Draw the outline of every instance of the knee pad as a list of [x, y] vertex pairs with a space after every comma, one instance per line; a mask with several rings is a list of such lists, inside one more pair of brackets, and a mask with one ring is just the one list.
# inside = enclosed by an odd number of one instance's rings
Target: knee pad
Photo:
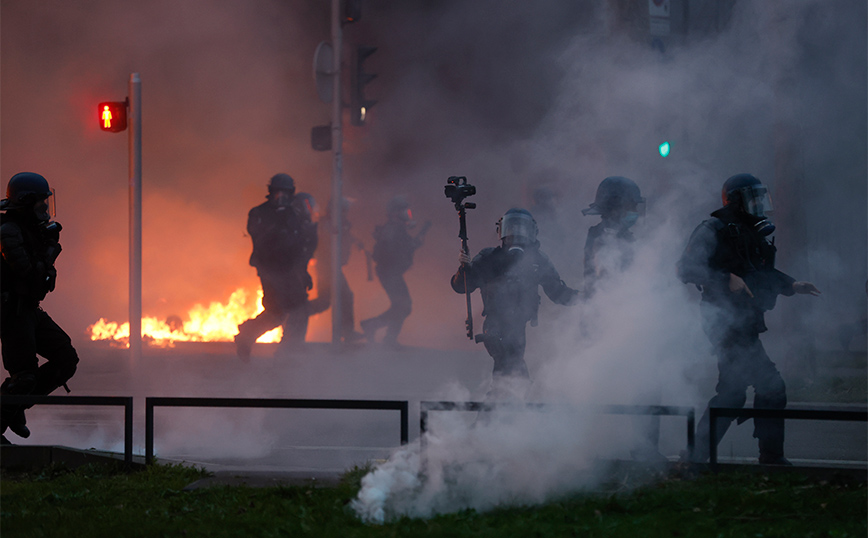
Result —
[[754, 403], [755, 407], [761, 407], [775, 409], [781, 409], [785, 407], [787, 403], [786, 388], [785, 383], [781, 375], [776, 370], [773, 375], [769, 375], [754, 385], [755, 391], [755, 396]]
[[50, 394], [56, 389], [64, 385], [72, 377], [76, 370], [76, 364], [69, 362], [62, 362], [52, 361], [41, 366], [38, 372], [37, 381], [33, 390], [33, 394], [42, 395], [46, 395]]
[[74, 348], [70, 345], [68, 352], [61, 358], [49, 362], [48, 365], [53, 365], [55, 380], [58, 386], [60, 386], [73, 377], [77, 369], [77, 365], [79, 362], [79, 358]]
[[71, 379], [77, 370], [77, 365], [78, 361], [76, 358], [75, 362], [71, 362], [62, 364], [57, 370], [56, 375], [56, 380], [59, 387], [64, 384], [70, 379]]
[[395, 310], [398, 316], [404, 318], [409, 317], [412, 311], [412, 303], [408, 301], [405, 303], [400, 303], [395, 305]]
[[754, 400], [754, 407], [758, 408], [779, 409], [785, 408], [787, 403], [787, 398], [785, 389], [782, 384], [781, 388], [768, 393], [756, 393]]
[[737, 391], [733, 390], [725, 390], [718, 393], [712, 400], [712, 406], [721, 407], [725, 407], [740, 408], [745, 406], [747, 396], [746, 395], [746, 391], [742, 390]]

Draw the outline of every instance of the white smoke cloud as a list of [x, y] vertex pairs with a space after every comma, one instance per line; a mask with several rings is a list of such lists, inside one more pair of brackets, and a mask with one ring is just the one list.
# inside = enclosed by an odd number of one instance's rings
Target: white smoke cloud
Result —
[[[577, 35], [558, 58], [565, 70], [554, 104], [533, 136], [510, 146], [523, 173], [547, 169], [547, 183], [560, 191], [561, 217], [567, 229], [585, 229], [594, 222], [579, 217], [575, 208], [591, 202], [598, 181], [611, 174], [634, 178], [650, 201], [648, 219], [636, 227], [637, 249], [633, 266], [604, 285], [589, 303], [567, 310], [543, 307], [539, 328], [530, 330], [527, 358], [534, 380], [528, 399], [555, 403], [572, 411], [566, 413], [498, 415], [482, 423], [446, 417], [428, 437], [424, 451], [418, 444], [402, 449], [364, 478], [362, 489], [353, 507], [362, 519], [376, 523], [403, 515], [426, 517], [441, 512], [538, 502], [563, 492], [593, 486], [597, 477], [591, 471], [596, 455], [623, 456], [641, 444], [642, 420], [619, 421], [589, 412], [595, 404], [686, 405], [702, 408], [712, 392], [715, 369], [710, 347], [700, 327], [696, 292], [676, 279], [674, 266], [692, 229], [719, 204], [719, 187], [729, 175], [749, 170], [780, 190], [811, 184], [820, 178], [775, 178], [775, 138], [780, 125], [804, 124], [808, 92], [791, 82], [805, 78], [805, 35], [812, 35], [812, 26], [849, 28], [864, 48], [865, 31], [842, 22], [846, 15], [820, 3], [787, 3], [739, 2], [726, 32], [674, 47], [665, 55], [620, 38], [594, 32]], [[865, 272], [865, 210], [858, 210], [859, 254], [845, 270], [834, 253], [808, 255], [812, 276], [830, 283]], [[564, 256], [563, 250], [581, 251], [583, 233], [551, 246], [566, 282], [577, 285], [580, 269], [575, 256]], [[841, 178], [839, 188], [865, 203], [865, 150], [860, 146], [854, 162], [863, 164], [855, 178]], [[778, 246], [791, 249], [785, 260], [793, 261], [819, 244], [809, 241]], [[662, 140], [672, 140], [674, 156], [663, 162], [654, 153]], [[806, 114], [826, 127], [831, 107]], [[810, 153], [837, 152], [835, 146], [818, 140]], [[864, 117], [849, 124], [864, 143]], [[660, 443], [665, 456], [678, 457], [677, 445]], [[864, 53], [851, 58], [864, 79]], [[523, 194], [508, 187], [499, 192], [507, 201]], [[822, 219], [812, 219], [811, 226], [826, 227]], [[839, 71], [845, 88], [852, 79]], [[813, 45], [834, 50], [829, 41]], [[863, 7], [847, 5], [864, 16]]]
[[[631, 451], [643, 449], [642, 427], [653, 419], [632, 419], [594, 412], [597, 406], [609, 404], [697, 406], [705, 404], [697, 380], [708, 377], [711, 364], [708, 343], [696, 324], [698, 306], [690, 300], [687, 288], [676, 278], [672, 261], [684, 246], [671, 241], [671, 223], [664, 222], [653, 230], [637, 229], [637, 252], [632, 268], [601, 283], [591, 301], [557, 311], [548, 308], [541, 317], [540, 327], [527, 330], [550, 344], [531, 346], [527, 355], [535, 377], [527, 400], [550, 404], [550, 411], [503, 412], [475, 421], [443, 411], [422, 449], [418, 443], [397, 451], [390, 460], [366, 476], [354, 507], [362, 519], [375, 522], [402, 515], [423, 517], [468, 508], [487, 510], [502, 504], [537, 503], [563, 492], [594, 486], [604, 470], [600, 460], [631, 457]], [[662, 435], [661, 453], [675, 459], [686, 444], [682, 429], [673, 436]]]
[[575, 487], [577, 483], [588, 483], [594, 469], [592, 459], [586, 455], [588, 425], [580, 412], [555, 409], [546, 411], [494, 412], [477, 414], [468, 411], [469, 418], [454, 412], [444, 413], [435, 421], [424, 448], [417, 442], [394, 453], [387, 462], [379, 466], [363, 478], [360, 493], [351, 506], [364, 521], [379, 523], [398, 516], [424, 517], [469, 508], [483, 511], [502, 505], [537, 503]]

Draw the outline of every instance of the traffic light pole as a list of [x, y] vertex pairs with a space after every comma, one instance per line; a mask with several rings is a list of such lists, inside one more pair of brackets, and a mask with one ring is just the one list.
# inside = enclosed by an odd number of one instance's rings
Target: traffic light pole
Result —
[[333, 157], [331, 215], [332, 250], [331, 255], [331, 287], [332, 343], [337, 344], [341, 342], [342, 331], [341, 278], [342, 205], [342, 115], [343, 101], [341, 87], [342, 43], [341, 0], [331, 0], [331, 34], [334, 59], [333, 57], [332, 138]]
[[130, 327], [129, 344], [131, 365], [136, 365], [140, 362], [142, 350], [142, 189], [141, 111], [141, 81], [138, 73], [132, 73], [129, 82], [129, 180], [129, 229], [130, 233], [129, 244], [129, 323]]

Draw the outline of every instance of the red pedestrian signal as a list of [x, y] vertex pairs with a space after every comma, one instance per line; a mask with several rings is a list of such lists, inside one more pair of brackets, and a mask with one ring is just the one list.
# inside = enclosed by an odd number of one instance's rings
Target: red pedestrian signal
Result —
[[98, 104], [98, 117], [100, 129], [104, 131], [113, 132], [117, 133], [126, 130], [127, 126], [127, 102], [103, 102]]

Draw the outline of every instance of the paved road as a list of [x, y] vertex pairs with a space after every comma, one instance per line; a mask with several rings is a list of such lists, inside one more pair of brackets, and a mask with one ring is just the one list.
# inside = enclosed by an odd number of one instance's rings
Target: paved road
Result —
[[[146, 350], [140, 365], [128, 365], [125, 351], [97, 346], [81, 349], [82, 366], [70, 384], [76, 395], [135, 396], [135, 452], [144, 453], [144, 397], [151, 396], [252, 397], [282, 398], [389, 399], [410, 401], [410, 441], [419, 436], [419, 401], [448, 399], [477, 400], [484, 396], [490, 374], [490, 360], [480, 346], [456, 351], [405, 348], [398, 350], [368, 346], [351, 347], [335, 354], [327, 344], [308, 344], [302, 351], [277, 351], [274, 346], [260, 346], [249, 365], [235, 358], [231, 344], [189, 344], [170, 350]], [[385, 459], [400, 440], [398, 411], [338, 410], [158, 408], [155, 415], [157, 456], [161, 458], [198, 463], [215, 470], [339, 472], [370, 460]], [[42, 406], [27, 412], [33, 435], [27, 441], [9, 437], [20, 444], [52, 444], [122, 452], [123, 414], [120, 408]], [[787, 423], [787, 455], [794, 461], [826, 460], [857, 462], [868, 461], [868, 432], [864, 423], [828, 422], [793, 420]], [[732, 428], [719, 447], [722, 462], [755, 459], [757, 442], [751, 437], [751, 421]], [[674, 460], [687, 443], [684, 417], [661, 418], [661, 452]], [[629, 431], [635, 423], [631, 417], [611, 417], [604, 423], [610, 437], [620, 430]], [[604, 445], [603, 458], [630, 458], [629, 446]], [[455, 397], [444, 397], [451, 385]]]

